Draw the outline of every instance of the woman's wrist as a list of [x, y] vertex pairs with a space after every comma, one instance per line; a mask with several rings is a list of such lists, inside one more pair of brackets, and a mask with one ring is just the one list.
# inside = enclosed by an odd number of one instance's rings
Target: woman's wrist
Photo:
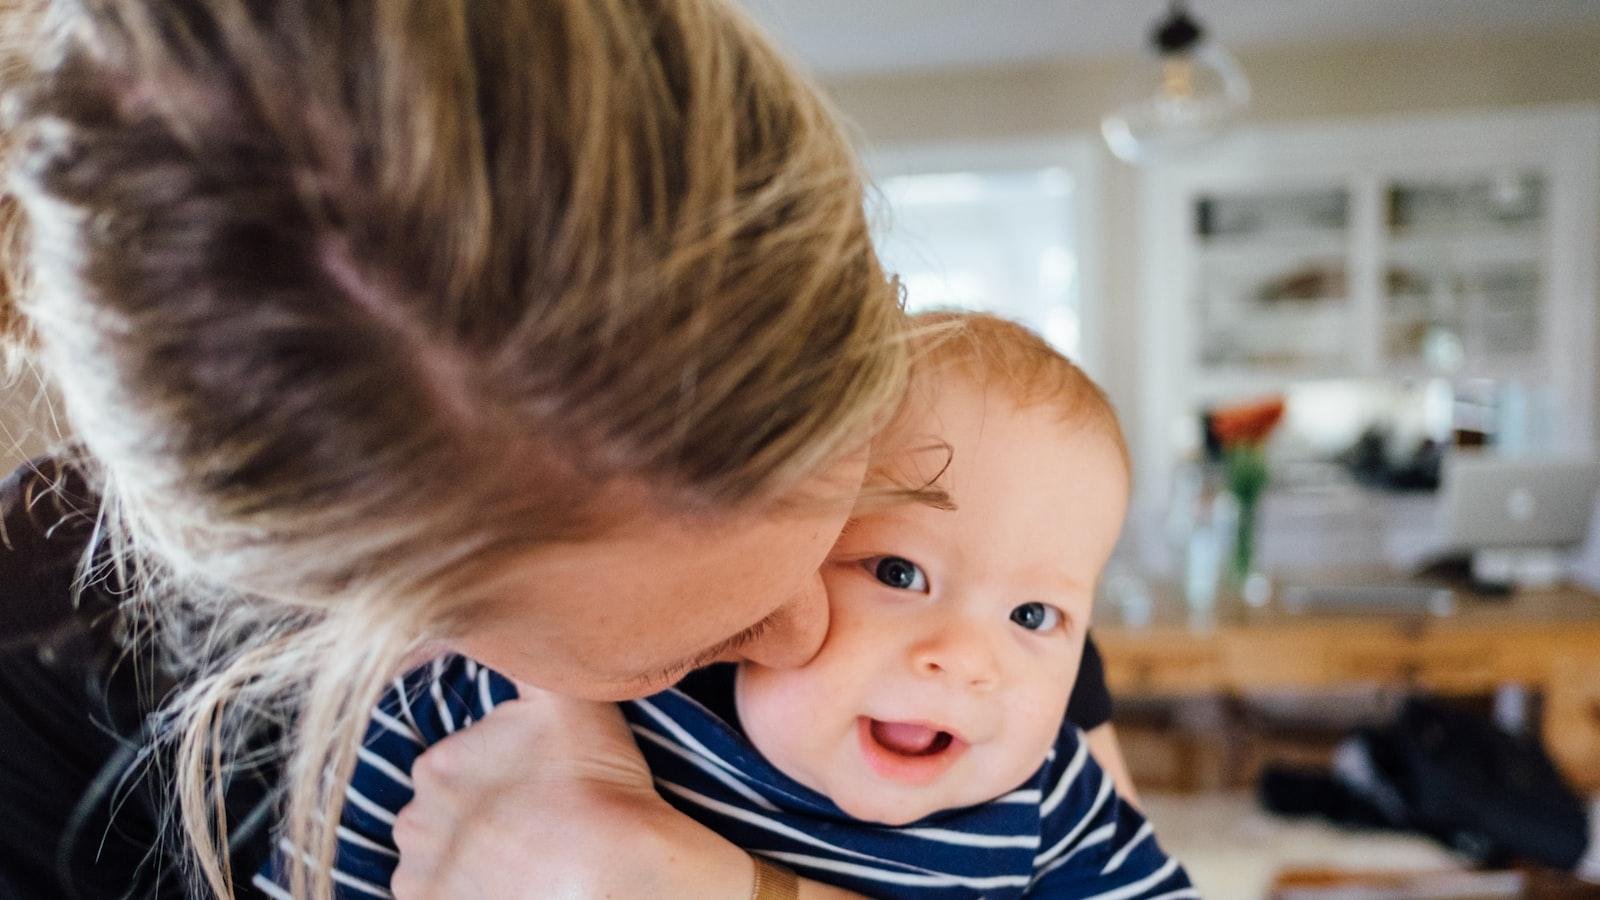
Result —
[[650, 826], [654, 839], [649, 844], [655, 851], [649, 864], [655, 869], [650, 878], [658, 881], [661, 891], [656, 896], [726, 897], [730, 900], [749, 900], [754, 882], [755, 865], [749, 854], [724, 838], [663, 802], [661, 812], [652, 818]]

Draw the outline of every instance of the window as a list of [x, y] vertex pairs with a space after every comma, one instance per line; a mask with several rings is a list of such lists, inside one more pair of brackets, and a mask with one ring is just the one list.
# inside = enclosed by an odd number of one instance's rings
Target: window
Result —
[[1072, 171], [1062, 164], [989, 170], [924, 171], [881, 178], [878, 182], [885, 207], [877, 213], [879, 250], [889, 271], [898, 275], [905, 287], [908, 308], [914, 311], [951, 307], [992, 312], [1031, 326], [1065, 354], [1078, 359], [1085, 348], [1081, 298], [1079, 214], [1080, 186]]

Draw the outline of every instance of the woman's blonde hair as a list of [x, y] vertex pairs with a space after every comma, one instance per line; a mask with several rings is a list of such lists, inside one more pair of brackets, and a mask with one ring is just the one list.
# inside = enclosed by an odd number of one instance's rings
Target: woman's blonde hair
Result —
[[155, 637], [185, 685], [165, 706], [182, 830], [206, 890], [232, 896], [224, 789], [246, 745], [279, 730], [288, 749], [286, 809], [294, 894], [326, 896], [342, 792], [371, 703], [405, 656], [450, 632], [465, 613], [450, 601], [475, 574], [532, 546], [605, 529], [604, 488], [618, 482], [650, 484], [663, 508], [717, 512], [778, 499], [858, 447], [902, 396], [907, 362], [899, 298], [872, 251], [854, 156], [822, 99], [731, 5], [717, 0], [491, 0], [403, 3], [380, 0], [26, 0], [8, 6], [5, 117], [10, 265], [0, 326], [43, 372], [65, 411], [83, 471], [102, 496], [101, 545], [130, 592], [129, 619]]

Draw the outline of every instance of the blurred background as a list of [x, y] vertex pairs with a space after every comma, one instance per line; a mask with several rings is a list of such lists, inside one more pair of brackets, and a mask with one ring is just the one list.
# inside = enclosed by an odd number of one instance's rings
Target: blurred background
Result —
[[[744, 0], [745, 5], [814, 76], [851, 124], [875, 186], [871, 196], [882, 252], [914, 308], [961, 305], [1022, 319], [1083, 365], [1114, 398], [1135, 455], [1135, 502], [1121, 547], [1103, 579], [1095, 627], [1118, 706], [1116, 727], [1158, 833], [1210, 897], [1582, 896], [1585, 888], [1554, 873], [1600, 870], [1589, 806], [1600, 784], [1600, 537], [1595, 533], [1600, 217], [1600, 1], [1581, 0]], [[49, 443], [49, 410], [26, 383], [0, 395], [0, 464], [5, 470]]]

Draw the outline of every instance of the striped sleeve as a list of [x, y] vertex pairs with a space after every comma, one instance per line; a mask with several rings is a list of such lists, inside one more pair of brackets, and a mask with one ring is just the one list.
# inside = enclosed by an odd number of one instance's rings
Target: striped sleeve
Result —
[[1080, 736], [1073, 747], [1062, 746], [1061, 763], [1044, 787], [1041, 809], [1043, 839], [1034, 860], [1034, 873], [1025, 895], [1033, 897], [1077, 898], [1081, 900], [1185, 900], [1199, 897], [1182, 866], [1161, 849], [1148, 821], [1116, 793], [1112, 782], [1087, 751], [1087, 744]]
[[[426, 748], [483, 717], [497, 704], [516, 697], [515, 687], [503, 677], [467, 658], [448, 655], [399, 677], [374, 707], [345, 796], [345, 803], [338, 830], [338, 849], [333, 874], [336, 896], [344, 900], [367, 900], [390, 897], [389, 884], [398, 860], [392, 833], [395, 816], [412, 799], [411, 767]], [[274, 900], [289, 900], [284, 855], [295, 851], [281, 838], [275, 855], [252, 880], [257, 889]]]

